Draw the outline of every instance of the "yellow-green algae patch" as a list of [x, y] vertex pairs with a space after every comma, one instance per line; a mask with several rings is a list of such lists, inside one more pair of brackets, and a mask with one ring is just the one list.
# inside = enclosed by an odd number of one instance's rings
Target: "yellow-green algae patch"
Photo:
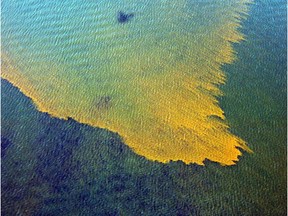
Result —
[[[61, 35], [56, 29], [51, 37], [56, 39], [45, 41], [42, 37], [27, 39], [33, 41], [30, 49], [27, 43], [21, 51], [16, 52], [13, 48], [23, 42], [13, 34], [7, 39], [15, 41], [3, 48], [2, 63], [2, 77], [15, 85], [25, 94], [33, 99], [39, 110], [64, 119], [70, 117], [82, 123], [107, 129], [119, 133], [126, 144], [138, 154], [144, 156], [148, 159], [165, 162], [181, 160], [186, 163], [196, 163], [202, 165], [206, 158], [224, 165], [233, 165], [241, 153], [236, 147], [251, 151], [243, 140], [230, 132], [223, 111], [218, 104], [217, 97], [223, 95], [217, 85], [225, 83], [225, 76], [221, 68], [222, 63], [232, 63], [234, 56], [231, 42], [238, 42], [244, 38], [237, 30], [241, 17], [246, 13], [248, 0], [227, 0], [210, 2], [181, 0], [176, 2], [160, 1], [144, 4], [140, 8], [135, 7], [135, 16], [125, 24], [120, 24], [115, 21], [115, 14], [103, 11], [99, 16], [91, 17], [91, 22], [100, 22], [98, 30], [68, 35], [73, 40], [66, 45], [65, 40], [58, 42]], [[98, 46], [89, 47], [83, 55], [77, 56], [77, 46], [92, 42]], [[50, 52], [45, 52], [45, 46], [55, 49], [62, 49], [64, 53], [55, 52], [57, 61], [53, 61]], [[85, 58], [89, 60], [89, 64], [82, 62]], [[57, 25], [57, 20], [49, 25]], [[94, 15], [88, 12], [89, 17]]]

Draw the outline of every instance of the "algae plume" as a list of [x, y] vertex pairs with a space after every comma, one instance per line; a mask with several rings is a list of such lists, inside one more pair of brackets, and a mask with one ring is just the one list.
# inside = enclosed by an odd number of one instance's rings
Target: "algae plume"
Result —
[[[241, 153], [236, 147], [250, 151], [245, 142], [230, 132], [223, 111], [218, 104], [217, 97], [222, 95], [218, 85], [225, 83], [225, 77], [220, 65], [233, 62], [234, 55], [231, 43], [240, 41], [244, 38], [237, 30], [240, 25], [240, 19], [246, 14], [248, 0], [226, 0], [210, 2], [181, 0], [176, 2], [162, 1], [134, 1], [96, 2], [93, 7], [77, 2], [51, 2], [47, 5], [39, 0], [32, 17], [30, 12], [16, 13], [35, 3], [29, 0], [24, 6], [20, 1], [14, 3], [3, 3], [3, 7], [11, 7], [12, 14], [3, 14], [2, 77], [13, 84], [34, 101], [40, 111], [48, 113], [56, 117], [66, 119], [70, 117], [82, 123], [107, 129], [119, 133], [125, 143], [137, 153], [149, 159], [164, 162], [181, 160], [186, 163], [202, 164], [206, 158], [224, 165], [233, 165]], [[129, 22], [118, 24], [117, 19], [118, 10], [135, 16]], [[65, 8], [65, 12], [57, 10], [59, 7]]]

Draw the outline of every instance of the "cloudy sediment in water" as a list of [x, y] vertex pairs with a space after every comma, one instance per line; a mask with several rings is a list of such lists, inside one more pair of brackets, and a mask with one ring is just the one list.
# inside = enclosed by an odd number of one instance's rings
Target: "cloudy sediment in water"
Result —
[[225, 0], [210, 2], [181, 0], [176, 2], [164, 1], [85, 1], [42, 1], [28, 0], [15, 2], [3, 1], [3, 34], [2, 77], [18, 87], [22, 92], [33, 100], [39, 110], [59, 118], [72, 118], [79, 122], [117, 132], [132, 150], [148, 159], [163, 162], [180, 160], [188, 164], [193, 163], [202, 164], [206, 158], [224, 165], [234, 165], [241, 153], [237, 147], [247, 151], [251, 151], [243, 140], [231, 133], [223, 111], [218, 102], [218, 97], [223, 96], [218, 86], [225, 83], [225, 75], [221, 69], [222, 64], [232, 63], [235, 56], [231, 43], [240, 42], [244, 36], [238, 32], [242, 20], [247, 14], [250, 1], [242, 0], [229, 1]]

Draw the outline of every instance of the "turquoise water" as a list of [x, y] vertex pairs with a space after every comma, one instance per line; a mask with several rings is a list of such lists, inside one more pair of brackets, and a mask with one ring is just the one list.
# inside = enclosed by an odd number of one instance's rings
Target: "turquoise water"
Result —
[[[126, 52], [141, 48], [141, 43], [145, 43], [146, 48], [153, 48], [153, 43], [166, 43], [172, 33], [174, 38], [178, 33], [188, 34], [202, 28], [202, 34], [208, 34], [211, 26], [215, 24], [217, 18], [213, 12], [221, 9], [221, 3], [215, 4], [200, 3], [197, 0], [188, 7], [184, 1], [179, 1], [178, 5], [182, 5], [186, 17], [187, 15], [186, 23], [182, 23], [182, 32], [175, 24], [179, 15], [183, 11], [176, 11], [177, 7], [167, 1], [158, 2], [148, 1], [134, 1], [118, 0], [110, 1], [106, 0], [102, 1], [86, 1], [80, 2], [76, 0], [52, 1], [30, 0], [23, 1], [3, 1], [2, 6], [2, 43], [3, 49], [21, 70], [21, 73], [27, 74], [28, 69], [34, 70], [34, 73], [40, 76], [43, 71], [39, 72], [37, 65], [41, 65], [41, 69], [52, 75], [52, 70], [60, 64], [65, 65], [66, 69], [63, 73], [79, 73], [82, 77], [91, 78], [91, 71], [100, 70], [107, 71], [107, 65], [113, 63], [113, 58], [119, 58], [123, 52], [129, 56]], [[123, 11], [127, 14], [132, 13], [135, 15], [127, 25], [119, 24], [117, 20], [117, 15], [119, 11]], [[207, 20], [201, 20], [201, 10], [212, 11], [206, 15]], [[50, 68], [45, 68], [45, 62], [49, 62]], [[170, 49], [175, 49], [171, 43], [166, 51]], [[225, 5], [227, 0], [220, 1]], [[206, 29], [200, 24], [205, 23]], [[98, 72], [99, 78], [103, 78], [100, 73]], [[154, 37], [149, 37], [149, 35], [154, 35]], [[187, 10], [192, 7], [191, 11]], [[133, 50], [130, 46], [134, 46]], [[174, 22], [169, 22], [174, 19]], [[164, 23], [171, 23], [167, 25]]]
[[[232, 65], [224, 65], [223, 68], [228, 77], [227, 83], [221, 87], [225, 96], [220, 99], [220, 104], [234, 133], [246, 140], [255, 153], [244, 154], [236, 166], [224, 167], [209, 161], [205, 162], [205, 167], [194, 165], [186, 165], [181, 162], [165, 164], [149, 161], [133, 152], [120, 141], [120, 137], [114, 133], [80, 124], [73, 120], [63, 121], [37, 111], [32, 102], [8, 82], [2, 80], [2, 126], [1, 130], [2, 180], [2, 215], [151, 215], [286, 215], [286, 184], [287, 180], [286, 161], [286, 133], [287, 129], [286, 98], [286, 3], [282, 1], [256, 1], [251, 7], [248, 19], [244, 21], [242, 31], [246, 36], [246, 40], [234, 45], [238, 59]], [[3, 47], [7, 46], [3, 40]]]

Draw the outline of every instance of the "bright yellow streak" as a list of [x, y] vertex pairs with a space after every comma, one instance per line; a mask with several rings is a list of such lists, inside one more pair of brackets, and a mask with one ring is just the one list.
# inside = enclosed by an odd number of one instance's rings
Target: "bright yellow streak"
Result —
[[[175, 161], [180, 160], [186, 163], [196, 163], [202, 165], [206, 158], [224, 165], [231, 165], [238, 161], [238, 156], [242, 154], [236, 147], [251, 152], [243, 140], [230, 133], [223, 111], [220, 107], [216, 98], [222, 94], [217, 85], [225, 83], [225, 76], [221, 68], [221, 64], [233, 62], [234, 56], [231, 42], [238, 42], [244, 38], [237, 30], [239, 26], [240, 13], [244, 14], [247, 10], [247, 0], [227, 1], [227, 7], [220, 7], [215, 11], [211, 11], [217, 19], [215, 22], [198, 27], [193, 31], [169, 31], [169, 28], [181, 28], [183, 24], [182, 20], [178, 21], [167, 19], [168, 26], [159, 26], [159, 31], [167, 31], [167, 36], [159, 38], [150, 31], [126, 44], [117, 48], [113, 47], [98, 50], [97, 58], [101, 58], [98, 71], [88, 71], [86, 77], [76, 71], [69, 73], [62, 73], [68, 69], [63, 65], [56, 65], [44, 62], [36, 63], [30, 68], [24, 65], [17, 67], [17, 62], [11, 62], [12, 57], [2, 54], [2, 77], [8, 80], [34, 101], [40, 111], [48, 113], [56, 117], [66, 119], [70, 117], [82, 123], [111, 130], [120, 134], [124, 142], [138, 154], [152, 160], [163, 162]], [[174, 13], [181, 14], [188, 16], [184, 13], [187, 1], [178, 1]], [[128, 35], [134, 33], [133, 26], [131, 31], [128, 27], [122, 30]], [[198, 13], [196, 17], [205, 21], [205, 16]]]

